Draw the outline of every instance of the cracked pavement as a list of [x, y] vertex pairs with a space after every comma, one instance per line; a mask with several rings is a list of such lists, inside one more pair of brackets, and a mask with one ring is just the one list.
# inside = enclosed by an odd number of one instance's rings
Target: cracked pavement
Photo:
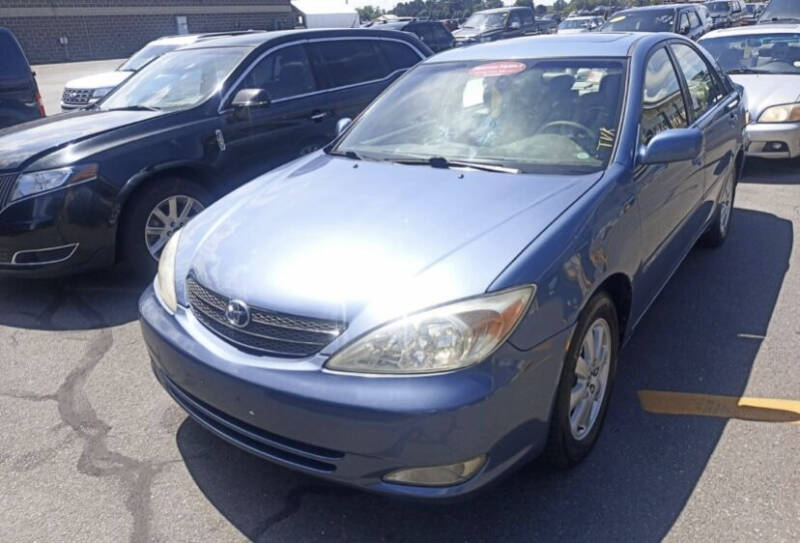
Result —
[[0, 280], [0, 541], [262, 541], [408, 541], [659, 540], [800, 541], [800, 425], [643, 413], [636, 391], [650, 389], [800, 400], [800, 251], [800, 161], [782, 163], [752, 162], [739, 189], [731, 239], [720, 251], [694, 249], [645, 318], [622, 357], [608, 419], [597, 448], [582, 466], [565, 473], [534, 462], [486, 493], [461, 504], [433, 507], [382, 498], [325, 483], [261, 461], [215, 438], [185, 416], [153, 379], [136, 320], [136, 300], [144, 285], [112, 271], [53, 281]]

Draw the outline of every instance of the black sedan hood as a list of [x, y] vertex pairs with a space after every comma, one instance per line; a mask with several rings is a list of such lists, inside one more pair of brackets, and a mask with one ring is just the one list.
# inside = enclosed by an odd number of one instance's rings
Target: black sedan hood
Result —
[[88, 110], [58, 115], [0, 130], [0, 171], [17, 169], [30, 160], [66, 146], [115, 129], [162, 115], [160, 112], [146, 111], [116, 111]]

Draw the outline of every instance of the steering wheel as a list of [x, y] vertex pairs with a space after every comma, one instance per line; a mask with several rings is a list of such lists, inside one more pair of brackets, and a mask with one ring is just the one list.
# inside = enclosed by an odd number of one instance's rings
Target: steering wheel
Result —
[[[573, 130], [588, 139], [587, 143], [593, 142], [595, 138], [594, 133], [586, 126], [576, 122], [563, 120], [558, 120], [547, 123], [538, 130], [537, 133], [545, 133], [549, 128], [556, 127], [565, 127]], [[595, 150], [582, 144], [579, 140], [574, 141], [585, 150], [590, 152], [591, 155]]]

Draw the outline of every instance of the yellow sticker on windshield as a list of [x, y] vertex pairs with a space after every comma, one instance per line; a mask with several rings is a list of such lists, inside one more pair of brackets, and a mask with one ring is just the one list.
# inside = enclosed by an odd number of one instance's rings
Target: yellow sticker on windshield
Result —
[[608, 21], [611, 23], [613, 23], [621, 21], [625, 19], [626, 18], [623, 14], [623, 16], [618, 16], [613, 18]]

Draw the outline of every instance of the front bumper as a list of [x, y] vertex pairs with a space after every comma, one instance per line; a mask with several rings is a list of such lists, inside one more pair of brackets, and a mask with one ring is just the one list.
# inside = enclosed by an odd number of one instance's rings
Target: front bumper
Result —
[[[777, 159], [794, 158], [800, 155], [800, 123], [752, 123], [747, 125], [745, 132], [747, 143], [746, 156]], [[782, 144], [779, 149], [774, 148], [774, 144]]]
[[[110, 221], [114, 208], [113, 189], [106, 183], [97, 179], [92, 181], [71, 185], [0, 206], [0, 276], [51, 277], [75, 273], [113, 264], [115, 227]], [[7, 181], [16, 176], [3, 176]]]
[[[313, 365], [284, 360], [286, 369], [260, 366], [255, 356], [252, 365], [231, 362], [237, 357], [224, 355], [235, 348], [206, 334], [188, 310], [179, 309], [175, 317], [163, 310], [151, 286], [140, 299], [140, 321], [156, 377], [173, 398], [200, 424], [218, 436], [251, 453], [278, 464], [313, 475], [374, 492], [431, 500], [453, 499], [483, 487], [540, 452], [548, 433], [550, 410], [560, 374], [566, 341], [571, 330], [566, 330], [528, 352], [521, 352], [506, 344], [486, 362], [461, 371], [429, 376], [379, 378], [328, 373]], [[470, 480], [448, 487], [412, 486], [385, 482], [382, 476], [397, 469], [443, 465], [464, 461], [485, 454], [488, 461]]]

